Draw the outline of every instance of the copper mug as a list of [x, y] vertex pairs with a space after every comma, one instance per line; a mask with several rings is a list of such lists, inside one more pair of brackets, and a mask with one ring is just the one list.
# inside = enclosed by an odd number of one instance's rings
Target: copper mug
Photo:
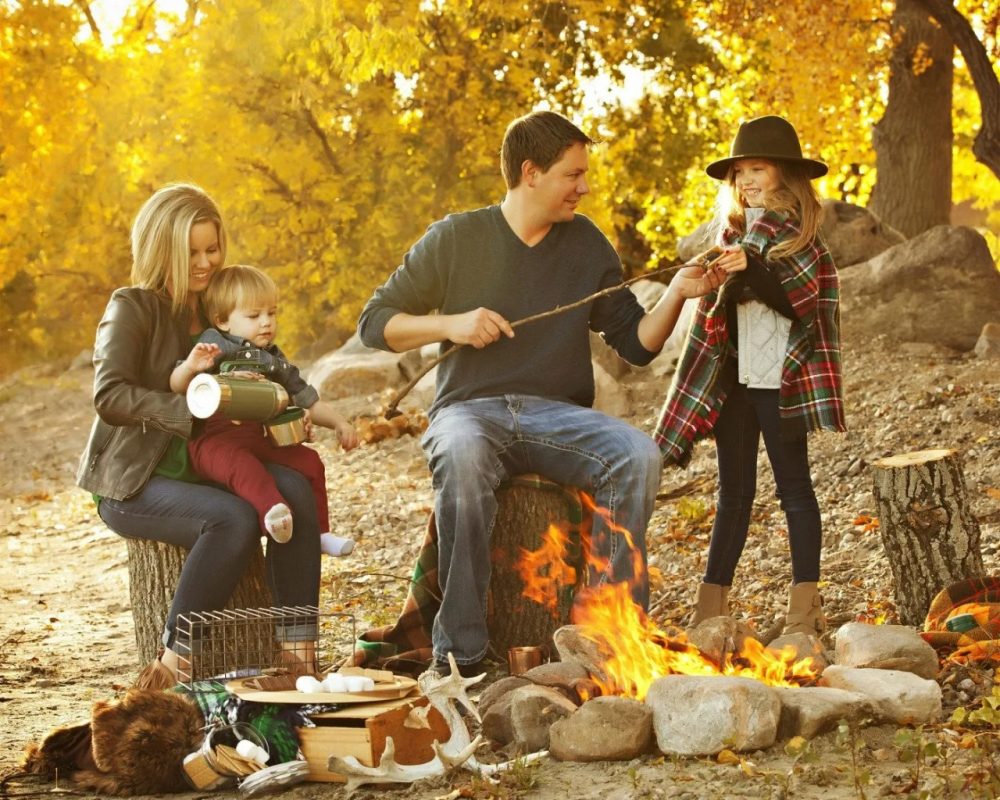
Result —
[[539, 646], [521, 646], [508, 648], [508, 661], [510, 676], [519, 675], [546, 662], [546, 648]]

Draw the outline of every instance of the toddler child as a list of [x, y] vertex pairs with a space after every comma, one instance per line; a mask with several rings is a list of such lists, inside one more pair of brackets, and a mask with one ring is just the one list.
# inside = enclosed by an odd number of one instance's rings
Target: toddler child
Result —
[[[222, 361], [237, 360], [259, 363], [259, 375], [284, 386], [292, 403], [304, 409], [312, 423], [334, 430], [342, 447], [348, 451], [358, 445], [357, 433], [347, 420], [319, 397], [316, 388], [309, 386], [275, 343], [278, 290], [272, 279], [256, 267], [237, 265], [215, 272], [203, 295], [203, 308], [210, 324], [184, 361], [179, 363], [170, 376], [170, 390], [183, 394], [196, 374], [215, 369]], [[241, 424], [217, 413], [205, 421], [203, 430], [188, 443], [193, 468], [205, 478], [223, 484], [256, 508], [263, 528], [276, 542], [287, 542], [293, 534], [292, 514], [265, 465], [271, 463], [291, 467], [308, 478], [315, 496], [319, 527], [322, 552], [331, 555], [348, 555], [354, 548], [354, 540], [329, 534], [329, 517], [324, 468], [318, 452], [301, 444], [278, 446], [271, 443], [260, 423]]]

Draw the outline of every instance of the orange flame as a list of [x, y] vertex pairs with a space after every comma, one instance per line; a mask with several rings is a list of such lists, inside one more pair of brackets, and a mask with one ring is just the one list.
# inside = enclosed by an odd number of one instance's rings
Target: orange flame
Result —
[[559, 589], [576, 584], [577, 570], [566, 562], [568, 547], [568, 536], [555, 525], [550, 525], [542, 538], [542, 546], [533, 552], [521, 547], [521, 557], [515, 566], [525, 586], [523, 596], [547, 608], [553, 615], [557, 614]]
[[[769, 650], [755, 640], [749, 638], [740, 653], [728, 655], [723, 664], [718, 664], [687, 641], [683, 634], [669, 635], [654, 623], [632, 599], [630, 584], [622, 582], [584, 588], [577, 592], [571, 621], [580, 627], [580, 635], [594, 643], [604, 660], [600, 666], [605, 676], [593, 676], [603, 694], [618, 694], [643, 699], [654, 680], [669, 674], [722, 675], [754, 678], [770, 685], [791, 686], [811, 682], [818, 672], [811, 658], [796, 661], [795, 648], [787, 647], [780, 651]], [[564, 560], [570, 547], [567, 532], [552, 524], [544, 535], [540, 547], [533, 551], [523, 549], [517, 568], [525, 585], [523, 596], [556, 611], [558, 589], [576, 583], [577, 571]], [[607, 511], [598, 508], [584, 495], [588, 511], [602, 516], [610, 530], [622, 534], [631, 549], [634, 574], [642, 577], [645, 569], [630, 533], [611, 523]], [[606, 559], [595, 556], [589, 537], [583, 536], [585, 560], [594, 575], [604, 574], [608, 565]]]

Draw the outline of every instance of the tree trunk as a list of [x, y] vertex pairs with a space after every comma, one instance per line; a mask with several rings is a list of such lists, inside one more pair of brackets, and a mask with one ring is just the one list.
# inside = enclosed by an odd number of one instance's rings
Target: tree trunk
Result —
[[968, 20], [954, 8], [952, 0], [916, 0], [940, 22], [962, 54], [974, 84], [980, 103], [982, 124], [974, 140], [973, 153], [979, 161], [990, 169], [996, 177], [1000, 179], [1000, 85], [983, 42], [978, 39]]
[[[589, 520], [585, 519], [577, 491], [534, 476], [520, 476], [497, 492], [499, 507], [491, 541], [493, 567], [490, 590], [489, 627], [491, 646], [498, 657], [505, 657], [510, 646], [545, 645], [552, 653], [552, 633], [568, 621], [576, 587], [586, 579], [580, 540], [580, 527], [589, 527]], [[567, 537], [564, 560], [573, 570], [576, 580], [558, 590], [554, 607], [549, 608], [524, 596], [526, 584], [517, 568], [522, 552], [539, 550], [545, 542], [545, 534], [553, 524]], [[542, 573], [554, 578], [551, 566]]]
[[884, 115], [873, 130], [877, 177], [870, 203], [871, 210], [887, 224], [912, 237], [936, 225], [949, 223], [951, 207], [952, 157], [953, 134], [951, 116], [952, 111], [953, 43], [947, 33], [931, 19], [917, 0], [898, 0], [892, 19], [892, 31], [896, 43], [890, 62], [888, 99]]
[[957, 451], [940, 449], [915, 452], [874, 461], [874, 495], [878, 510], [880, 535], [893, 572], [898, 613], [903, 624], [921, 625], [932, 600], [941, 589], [957, 581], [981, 575], [983, 571], [979, 526], [968, 505], [967, 493], [960, 457]]
[[[139, 664], [143, 665], [156, 658], [162, 645], [164, 624], [188, 550], [159, 542], [127, 538], [130, 596], [136, 636]], [[271, 593], [265, 579], [263, 552], [259, 548], [228, 603], [226, 608], [266, 608], [272, 605]]]

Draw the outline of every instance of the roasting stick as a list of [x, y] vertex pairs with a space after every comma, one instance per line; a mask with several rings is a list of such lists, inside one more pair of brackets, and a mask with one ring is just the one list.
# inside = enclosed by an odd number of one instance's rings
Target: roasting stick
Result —
[[[552, 309], [520, 319], [511, 323], [513, 328], [572, 310], [600, 298], [616, 292], [640, 280], [669, 275], [687, 267], [700, 266], [707, 271], [723, 254], [716, 248], [712, 248], [690, 262], [663, 268], [637, 276], [587, 296], [570, 304], [556, 307]], [[384, 418], [388, 420], [400, 415], [398, 405], [402, 400], [428, 372], [465, 345], [461, 344], [452, 344], [449, 348], [419, 370], [404, 387], [397, 392], [384, 411]]]

